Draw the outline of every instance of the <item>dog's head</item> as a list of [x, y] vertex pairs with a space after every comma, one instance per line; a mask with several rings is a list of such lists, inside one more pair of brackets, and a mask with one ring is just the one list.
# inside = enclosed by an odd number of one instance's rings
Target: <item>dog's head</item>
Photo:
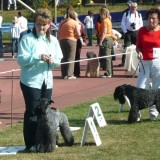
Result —
[[125, 102], [125, 96], [124, 98], [125, 94], [125, 89], [126, 85], [125, 84], [117, 87], [116, 88], [114, 92], [114, 100], [117, 100], [118, 99], [120, 104], [124, 104]]
[[88, 59], [91, 58], [93, 58], [97, 57], [96, 53], [92, 52], [87, 52], [86, 55]]
[[53, 100], [49, 100], [46, 98], [42, 98], [36, 101], [38, 101], [38, 104], [35, 110], [35, 114], [36, 112], [37, 116], [40, 115], [42, 115], [46, 114], [49, 109], [53, 109], [57, 110], [55, 108], [51, 107], [51, 103], [55, 103], [54, 102]]

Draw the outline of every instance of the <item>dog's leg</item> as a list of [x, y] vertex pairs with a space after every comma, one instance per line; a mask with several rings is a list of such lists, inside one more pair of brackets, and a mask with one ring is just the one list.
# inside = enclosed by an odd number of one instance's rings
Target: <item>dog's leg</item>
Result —
[[138, 121], [139, 115], [139, 110], [136, 108], [133, 109], [132, 107], [129, 112], [128, 121], [129, 123], [133, 123]]
[[58, 127], [60, 127], [60, 131], [63, 138], [65, 142], [65, 145], [70, 146], [72, 146], [74, 143], [74, 138], [71, 131], [70, 132], [69, 124], [67, 116], [63, 113], [62, 112], [63, 116], [63, 123]]
[[[47, 137], [46, 141], [46, 145], [45, 152], [53, 152], [55, 150], [56, 146], [57, 135], [52, 133], [49, 133], [53, 135], [51, 135], [48, 137]], [[54, 132], [56, 131], [51, 131]]]
[[88, 60], [87, 65], [85, 76], [87, 77], [90, 77], [90, 69], [89, 64], [90, 62]]
[[127, 102], [129, 106], [130, 109], [131, 107], [130, 101], [126, 95], [124, 95], [124, 97]]
[[[36, 152], [43, 153], [44, 153], [44, 145], [43, 138], [44, 140], [43, 136], [43, 133], [41, 132], [37, 132], [36, 135]], [[39, 130], [41, 129], [37, 129], [37, 131]]]
[[120, 112], [122, 112], [123, 108], [123, 104], [120, 104], [119, 111]]

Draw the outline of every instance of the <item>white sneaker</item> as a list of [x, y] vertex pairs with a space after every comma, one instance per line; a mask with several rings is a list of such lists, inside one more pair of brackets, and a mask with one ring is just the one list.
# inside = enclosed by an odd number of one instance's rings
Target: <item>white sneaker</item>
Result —
[[74, 76], [70, 76], [69, 75], [68, 80], [76, 79], [76, 77]]
[[111, 78], [112, 76], [112, 74], [103, 73], [105, 74], [100, 76], [102, 78]]

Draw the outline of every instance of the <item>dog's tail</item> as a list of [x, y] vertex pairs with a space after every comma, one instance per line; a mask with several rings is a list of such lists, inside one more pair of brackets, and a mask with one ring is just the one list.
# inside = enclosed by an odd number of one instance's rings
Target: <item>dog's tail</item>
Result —
[[72, 146], [74, 143], [74, 138], [71, 131], [70, 132], [69, 124], [67, 116], [63, 113], [62, 114], [63, 118], [63, 122], [61, 123], [59, 127], [60, 129], [61, 134], [65, 142], [65, 145], [70, 146]]

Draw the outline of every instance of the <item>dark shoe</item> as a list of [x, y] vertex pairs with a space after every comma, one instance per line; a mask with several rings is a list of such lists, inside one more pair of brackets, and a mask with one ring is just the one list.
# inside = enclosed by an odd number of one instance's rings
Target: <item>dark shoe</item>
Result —
[[81, 77], [81, 75], [79, 74], [74, 74], [75, 77]]
[[117, 66], [121, 67], [124, 66], [124, 63], [122, 63]]
[[102, 78], [111, 78], [112, 76], [112, 74], [109, 74], [105, 72], [104, 75], [100, 76]]
[[22, 151], [25, 152], [35, 152], [36, 150], [35, 146], [31, 146], [33, 147], [27, 147]]

